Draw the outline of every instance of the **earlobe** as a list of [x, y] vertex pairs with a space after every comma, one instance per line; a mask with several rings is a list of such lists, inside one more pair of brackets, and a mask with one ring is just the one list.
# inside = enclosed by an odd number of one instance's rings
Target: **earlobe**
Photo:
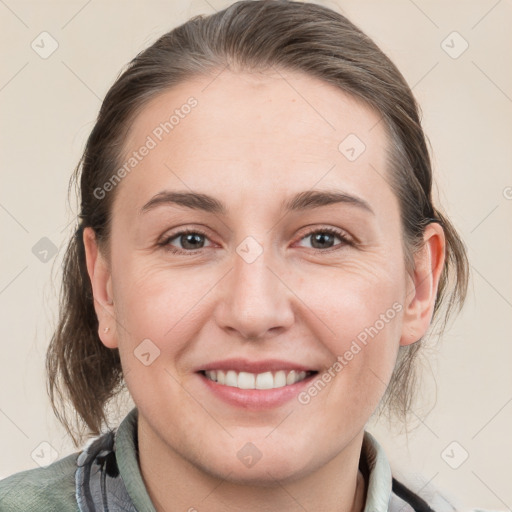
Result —
[[109, 348], [117, 348], [116, 321], [114, 306], [113, 302], [112, 279], [108, 263], [99, 248], [97, 242], [94, 230], [89, 227], [83, 229], [83, 241], [85, 249], [87, 270], [91, 283], [93, 294], [95, 311], [98, 319], [98, 334], [103, 344]]
[[423, 337], [429, 328], [432, 318], [439, 282], [445, 262], [445, 237], [443, 228], [438, 223], [432, 223], [426, 226], [424, 234], [424, 245], [414, 256], [415, 268], [408, 280], [409, 284], [405, 298], [405, 305], [403, 318], [402, 335], [400, 341], [400, 346], [410, 345]]

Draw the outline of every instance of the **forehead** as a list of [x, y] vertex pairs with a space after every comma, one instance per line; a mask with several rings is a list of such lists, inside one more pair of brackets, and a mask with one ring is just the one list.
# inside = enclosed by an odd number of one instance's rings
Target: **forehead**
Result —
[[274, 196], [280, 203], [283, 195], [316, 187], [324, 189], [334, 187], [363, 196], [377, 207], [394, 200], [385, 179], [387, 163], [386, 151], [388, 140], [379, 115], [361, 102], [330, 84], [305, 74], [287, 71], [260, 73], [235, 73], [226, 71], [184, 82], [161, 94], [149, 102], [134, 120], [125, 147], [124, 162], [143, 147], [150, 147], [121, 183], [119, 193], [132, 204], [141, 204], [151, 196], [165, 189], [190, 189], [216, 195], [227, 204], [241, 198], [269, 202]]

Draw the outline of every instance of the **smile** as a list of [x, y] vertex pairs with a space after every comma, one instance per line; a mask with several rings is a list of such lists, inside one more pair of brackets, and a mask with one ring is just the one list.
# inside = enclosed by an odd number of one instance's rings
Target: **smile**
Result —
[[281, 370], [273, 372], [268, 371], [256, 374], [242, 371], [238, 372], [234, 370], [210, 370], [201, 372], [206, 378], [212, 381], [225, 386], [239, 388], [237, 389], [259, 390], [276, 389], [292, 385], [303, 380], [316, 373], [315, 371], [294, 371], [296, 370], [287, 371]]

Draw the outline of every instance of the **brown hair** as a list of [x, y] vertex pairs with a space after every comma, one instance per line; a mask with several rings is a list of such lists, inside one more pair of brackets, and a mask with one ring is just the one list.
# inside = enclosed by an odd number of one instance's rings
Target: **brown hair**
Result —
[[[111, 400], [124, 388], [122, 371], [118, 350], [106, 348], [99, 339], [91, 286], [86, 267], [82, 232], [84, 227], [92, 226], [102, 249], [108, 254], [110, 218], [115, 190], [100, 198], [95, 192], [114, 175], [119, 166], [129, 128], [137, 114], [149, 100], [177, 84], [197, 76], [213, 75], [226, 68], [236, 71], [278, 69], [295, 70], [314, 76], [361, 100], [379, 114], [389, 135], [389, 183], [399, 200], [407, 270], [413, 270], [413, 252], [421, 247], [425, 226], [433, 220], [442, 224], [446, 238], [446, 262], [440, 278], [432, 323], [441, 321], [443, 331], [455, 307], [462, 308], [468, 287], [468, 263], [464, 245], [450, 221], [433, 206], [431, 162], [420, 120], [419, 108], [408, 85], [396, 67], [371, 40], [344, 16], [330, 9], [316, 4], [278, 0], [251, 0], [238, 2], [210, 16], [197, 16], [162, 36], [152, 45], [134, 58], [107, 93], [81, 159], [69, 184], [79, 184], [78, 192], [81, 202], [78, 229], [69, 242], [64, 259], [59, 321], [47, 353], [48, 390], [54, 411], [77, 445], [84, 437], [78, 430], [86, 426], [90, 435], [97, 435], [108, 422], [106, 409]], [[405, 420], [415, 391], [415, 361], [421, 342], [400, 348], [393, 376], [381, 404]], [[65, 410], [66, 405], [73, 405], [76, 429]], [[441, 315], [441, 306], [447, 302], [446, 311]]]

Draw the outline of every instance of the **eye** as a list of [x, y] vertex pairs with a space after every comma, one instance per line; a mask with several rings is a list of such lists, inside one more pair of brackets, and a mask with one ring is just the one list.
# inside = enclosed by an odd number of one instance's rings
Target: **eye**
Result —
[[[158, 244], [173, 253], [190, 253], [196, 250], [204, 249], [205, 240], [209, 240], [206, 234], [198, 230], [190, 230], [183, 230], [165, 238], [165, 239]], [[177, 248], [173, 245], [177, 243], [181, 246]]]
[[[172, 253], [177, 254], [194, 254], [204, 248], [212, 245], [209, 241], [207, 234], [198, 229], [187, 229], [175, 233], [166, 237], [158, 245]], [[301, 238], [301, 241], [310, 238], [311, 242], [310, 248], [317, 251], [324, 252], [341, 249], [344, 245], [355, 245], [341, 230], [333, 228], [318, 228], [307, 233]], [[335, 244], [337, 238], [341, 243]], [[208, 241], [208, 245], [204, 245]]]
[[[324, 252], [330, 249], [336, 250], [345, 245], [353, 245], [353, 242], [340, 230], [333, 228], [324, 228], [318, 229], [310, 231], [300, 239], [301, 241], [310, 238], [311, 243], [310, 248]], [[333, 246], [336, 238], [341, 241], [340, 247]]]

